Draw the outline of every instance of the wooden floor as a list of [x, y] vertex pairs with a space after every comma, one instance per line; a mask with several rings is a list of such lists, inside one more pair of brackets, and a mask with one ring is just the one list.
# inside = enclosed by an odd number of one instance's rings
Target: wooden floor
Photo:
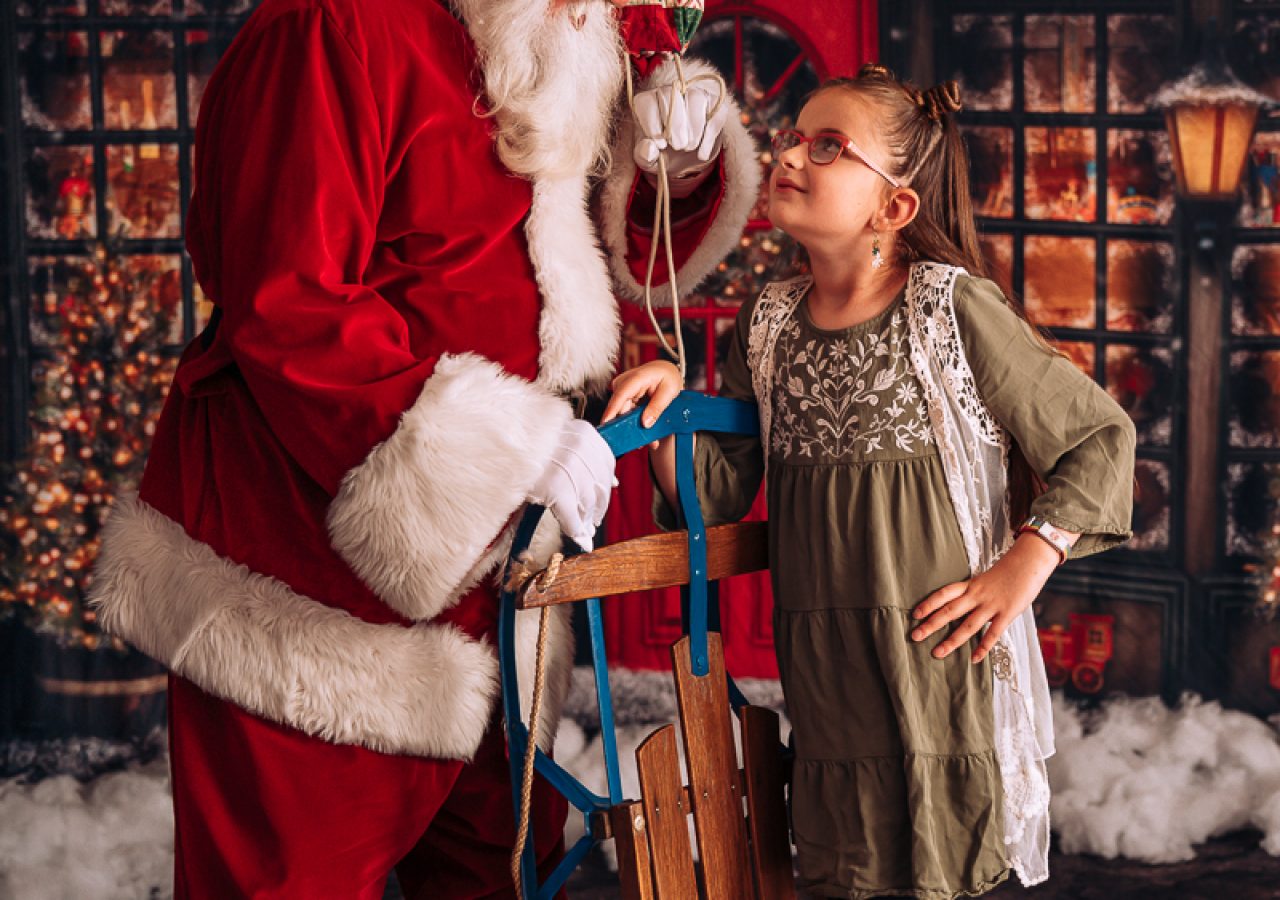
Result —
[[[1280, 900], [1280, 858], [1269, 856], [1257, 846], [1260, 836], [1257, 832], [1239, 832], [1201, 845], [1193, 862], [1161, 866], [1150, 866], [1126, 860], [1107, 860], [1090, 856], [1065, 856], [1055, 852], [1050, 859], [1052, 877], [1046, 884], [1028, 890], [1015, 883], [1004, 885], [985, 896], [991, 898], [1033, 898], [1037, 900]], [[618, 896], [614, 878], [600, 862], [593, 860], [572, 877], [567, 888], [571, 900], [604, 900]]]
[[[1016, 883], [1006, 884], [984, 896], [1001, 900], [1026, 897], [1035, 900], [1226, 900], [1280, 900], [1280, 857], [1272, 857], [1260, 849], [1258, 831], [1238, 832], [1200, 845], [1195, 861], [1153, 867], [1126, 860], [1108, 860], [1087, 855], [1067, 856], [1054, 852], [1050, 858], [1051, 878], [1046, 884], [1027, 890]], [[608, 871], [601, 859], [593, 857], [571, 877], [567, 887], [570, 900], [609, 900], [618, 896], [615, 876]], [[403, 900], [393, 878], [383, 900]]]

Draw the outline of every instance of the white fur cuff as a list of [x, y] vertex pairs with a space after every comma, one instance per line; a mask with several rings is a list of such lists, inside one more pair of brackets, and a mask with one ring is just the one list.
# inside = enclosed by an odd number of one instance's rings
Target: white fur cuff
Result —
[[569, 405], [543, 388], [505, 373], [498, 365], [472, 354], [442, 357], [415, 404], [403, 416], [395, 433], [372, 451], [364, 462], [348, 473], [328, 512], [331, 542], [356, 573], [386, 604], [412, 620], [427, 620], [453, 605], [484, 574], [495, 554], [486, 551], [548, 463], [564, 424], [572, 417]]
[[374, 625], [296, 594], [287, 585], [221, 558], [207, 545], [191, 539], [179, 525], [131, 495], [117, 500], [106, 526], [90, 598], [105, 630], [126, 640], [203, 689], [263, 717], [334, 743], [361, 745], [377, 751], [448, 759], [472, 757], [487, 729], [498, 688], [497, 663], [492, 649], [448, 625]]
[[[725, 194], [715, 217], [703, 239], [676, 274], [682, 297], [692, 292], [738, 244], [758, 194], [762, 174], [760, 160], [753, 140], [742, 123], [740, 110], [731, 95], [725, 97], [731, 109], [722, 134], [725, 178]], [[630, 272], [627, 257], [627, 209], [637, 174], [632, 152], [636, 128], [628, 111], [619, 130], [612, 153], [613, 167], [601, 192], [602, 231], [611, 271], [619, 293], [635, 302], [644, 301], [644, 287]], [[668, 61], [658, 68], [645, 83], [636, 87], [636, 93], [674, 82], [677, 76], [674, 64]], [[686, 79], [717, 72], [712, 66], [699, 60], [685, 59], [682, 63]], [[652, 290], [653, 301], [660, 306], [671, 306], [671, 288], [665, 284]]]

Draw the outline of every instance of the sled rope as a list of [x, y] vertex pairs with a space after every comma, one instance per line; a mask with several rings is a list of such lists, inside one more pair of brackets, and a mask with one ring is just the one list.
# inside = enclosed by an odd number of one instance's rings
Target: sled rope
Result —
[[543, 607], [541, 611], [535, 661], [535, 673], [530, 712], [530, 724], [522, 775], [520, 816], [515, 847], [511, 859], [511, 870], [517, 897], [524, 897], [521, 864], [530, 828], [534, 766], [537, 748], [538, 724], [545, 680], [545, 652], [548, 635], [551, 607]]
[[530, 555], [527, 551], [514, 565], [503, 588], [517, 595], [524, 591], [532, 579], [535, 583], [530, 590], [541, 592], [548, 590], [557, 578], [565, 556], [558, 552], [553, 555], [546, 568], [541, 572], [534, 571]]
[[[677, 282], [671, 223], [670, 180], [665, 156], [661, 151], [658, 158], [657, 193], [654, 213], [653, 238], [647, 263], [644, 287], [645, 308], [655, 333], [664, 351], [676, 361], [682, 380], [687, 376], [687, 361], [682, 331], [679, 292]], [[676, 343], [673, 347], [660, 327], [653, 308], [652, 283], [657, 256], [659, 239], [661, 239], [666, 258]], [[718, 74], [704, 73], [687, 80], [679, 56], [673, 56], [679, 90], [683, 94], [687, 94], [689, 85], [702, 81], [713, 81], [719, 86], [719, 95], [708, 115], [709, 120], [719, 111], [727, 95], [727, 85]], [[634, 85], [631, 66], [625, 64], [628, 105], [636, 122]], [[674, 109], [674, 104], [667, 106], [663, 115], [662, 137], [669, 145], [671, 137], [671, 119]]]
[[[670, 181], [665, 157], [660, 151], [658, 160], [657, 189], [653, 229], [654, 235], [647, 263], [644, 291], [646, 311], [662, 348], [676, 361], [682, 381], [686, 378], [687, 362], [682, 330], [671, 224]], [[540, 616], [528, 737], [523, 763], [519, 819], [516, 842], [511, 859], [511, 872], [517, 896], [523, 898], [522, 859], [529, 836], [538, 729], [545, 682], [545, 651], [549, 627], [550, 607], [542, 607]], [[676, 343], [673, 347], [662, 331], [653, 308], [652, 282], [660, 237], [664, 248], [671, 294]], [[534, 590], [546, 590], [555, 579], [564, 557], [557, 552], [542, 575], [536, 575], [526, 559], [512, 568], [507, 587], [519, 591], [535, 576]], [[687, 81], [679, 56], [673, 56], [679, 90], [687, 95], [689, 85], [701, 81], [713, 81], [719, 85], [719, 97], [708, 114], [708, 120], [719, 111], [727, 95], [727, 85], [718, 74], [705, 73]], [[624, 62], [629, 107], [635, 121], [634, 86], [630, 60]], [[675, 108], [672, 104], [664, 111], [662, 138], [670, 143], [671, 118]]]

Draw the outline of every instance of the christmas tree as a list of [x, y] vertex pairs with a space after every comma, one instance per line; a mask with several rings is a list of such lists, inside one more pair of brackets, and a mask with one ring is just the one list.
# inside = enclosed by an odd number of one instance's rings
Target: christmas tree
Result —
[[102, 635], [85, 600], [99, 546], [99, 533], [115, 497], [138, 486], [146, 449], [177, 361], [165, 349], [173, 343], [180, 320], [178, 272], [158, 257], [123, 256], [115, 246], [99, 242], [88, 257], [60, 257], [43, 261], [33, 272], [38, 290], [31, 316], [33, 338], [47, 345], [50, 353], [32, 366], [31, 440], [26, 454], [6, 476], [0, 501], [0, 616], [21, 615], [35, 631], [55, 635], [63, 645], [95, 648], [107, 641], [120, 650], [121, 642]]
[[1270, 531], [1261, 541], [1261, 563], [1247, 565], [1246, 569], [1251, 572], [1258, 589], [1258, 609], [1263, 618], [1270, 620], [1275, 618], [1276, 611], [1280, 606], [1280, 522], [1272, 525]]

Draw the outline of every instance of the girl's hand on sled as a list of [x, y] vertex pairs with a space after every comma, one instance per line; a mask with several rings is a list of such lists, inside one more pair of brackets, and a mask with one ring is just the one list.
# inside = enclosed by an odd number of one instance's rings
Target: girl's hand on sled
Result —
[[645, 428], [651, 427], [661, 414], [682, 390], [683, 385], [679, 370], [675, 365], [664, 360], [657, 360], [627, 371], [617, 376], [612, 383], [613, 393], [602, 415], [602, 424], [633, 410], [644, 398], [649, 397], [641, 422]]
[[1059, 562], [1058, 553], [1037, 536], [1026, 534], [1017, 539], [1012, 548], [987, 571], [968, 580], [947, 585], [931, 594], [912, 613], [918, 623], [910, 634], [913, 640], [920, 641], [952, 622], [964, 619], [932, 652], [935, 658], [942, 659], [967, 643], [987, 625], [986, 631], [972, 655], [972, 662], [978, 664], [989, 654], [1010, 624], [1030, 606]]
[[[613, 393], [602, 416], [602, 424], [637, 407], [644, 398], [649, 398], [642, 417], [642, 425], [646, 428], [651, 427], [684, 387], [678, 367], [664, 360], [657, 360], [622, 373], [612, 383]], [[674, 435], [649, 444], [651, 466], [658, 485], [670, 505], [676, 504]]]

